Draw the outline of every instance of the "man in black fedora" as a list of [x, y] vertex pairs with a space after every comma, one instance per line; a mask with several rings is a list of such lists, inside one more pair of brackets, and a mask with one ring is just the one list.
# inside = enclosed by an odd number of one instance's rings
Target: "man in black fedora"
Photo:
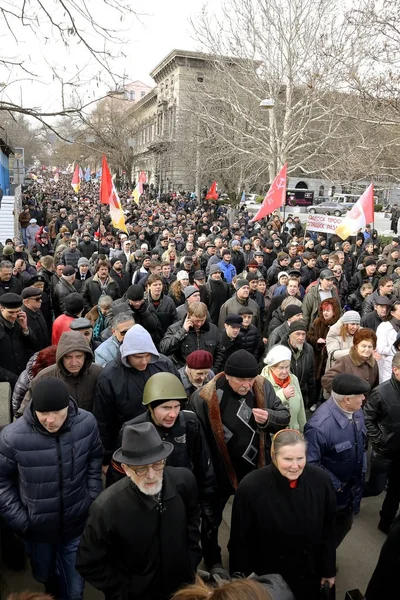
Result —
[[193, 580], [201, 555], [199, 544], [200, 535], [199, 531], [200, 515], [195, 477], [187, 468], [164, 467], [166, 459], [173, 450], [173, 445], [168, 442], [163, 442], [153, 424], [147, 422], [125, 427], [123, 434], [121, 448], [114, 452], [113, 459], [120, 463], [127, 476], [105, 490], [93, 504], [80, 545], [77, 558], [77, 569], [88, 582], [104, 593], [106, 600], [128, 599], [133, 600], [165, 600], [181, 586]]

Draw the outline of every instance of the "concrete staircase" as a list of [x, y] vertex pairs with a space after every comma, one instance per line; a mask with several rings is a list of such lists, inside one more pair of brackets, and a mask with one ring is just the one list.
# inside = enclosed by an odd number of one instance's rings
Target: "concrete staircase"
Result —
[[4, 196], [1, 203], [0, 214], [0, 240], [3, 244], [7, 238], [14, 238], [16, 234], [15, 230], [14, 207], [14, 196]]

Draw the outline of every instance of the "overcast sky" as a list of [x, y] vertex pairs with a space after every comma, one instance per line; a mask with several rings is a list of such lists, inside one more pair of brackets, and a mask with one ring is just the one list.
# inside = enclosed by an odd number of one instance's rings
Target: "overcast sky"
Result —
[[[87, 101], [105, 93], [113, 84], [97, 83], [93, 76], [100, 70], [98, 65], [87, 63], [87, 55], [82, 50], [82, 45], [76, 45], [73, 40], [67, 51], [61, 42], [57, 42], [51, 29], [41, 25], [42, 38], [38, 43], [38, 38], [26, 27], [17, 22], [11, 23], [12, 33], [6, 29], [0, 17], [0, 39], [1, 55], [14, 60], [23, 58], [37, 76], [34, 84], [29, 76], [16, 67], [11, 73], [0, 66], [0, 97], [4, 100], [10, 100], [25, 106], [35, 106], [47, 111], [56, 110], [59, 106], [60, 91], [61, 87], [52, 76], [51, 65], [56, 68], [57, 73], [61, 74], [64, 81], [69, 80], [74, 84], [74, 76], [78, 70], [82, 71], [80, 79], [88, 82], [79, 92]], [[93, 6], [94, 17], [98, 22], [108, 23], [113, 27], [126, 29], [123, 35], [128, 42], [122, 47], [127, 59], [121, 59], [116, 63], [118, 74], [126, 73], [126, 82], [137, 80], [153, 85], [149, 73], [173, 48], [188, 50], [198, 50], [198, 45], [192, 38], [189, 20], [197, 15], [207, 0], [137, 0], [131, 3], [140, 14], [139, 20], [132, 16], [126, 18], [122, 23], [113, 15], [114, 23], [99, 0], [87, 0], [86, 4]], [[67, 90], [67, 94], [75, 87], [71, 85]], [[22, 4], [23, 0], [15, 0], [16, 4]], [[88, 34], [89, 41], [92, 35]]]

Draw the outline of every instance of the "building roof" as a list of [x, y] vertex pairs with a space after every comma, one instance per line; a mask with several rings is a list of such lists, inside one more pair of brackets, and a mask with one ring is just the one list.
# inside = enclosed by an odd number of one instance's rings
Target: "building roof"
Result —
[[199, 60], [210, 61], [212, 55], [199, 52], [182, 50], [177, 49], [173, 49], [167, 56], [163, 58], [161, 62], [150, 72], [150, 76], [154, 79], [156, 79], [158, 73], [177, 57], [197, 59]]

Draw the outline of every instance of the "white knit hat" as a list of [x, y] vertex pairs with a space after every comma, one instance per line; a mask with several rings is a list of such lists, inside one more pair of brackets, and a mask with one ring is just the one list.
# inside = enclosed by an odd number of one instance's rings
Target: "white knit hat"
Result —
[[360, 324], [360, 322], [361, 318], [359, 313], [355, 311], [351, 310], [346, 312], [342, 315], [341, 320], [343, 324]]
[[189, 276], [187, 272], [188, 271], [182, 270], [177, 273], [177, 280], [180, 281], [184, 279], [189, 279]]
[[264, 360], [264, 363], [269, 366], [277, 365], [279, 362], [290, 360], [292, 355], [290, 350], [288, 347], [281, 345], [277, 345], [272, 348], [268, 353]]

